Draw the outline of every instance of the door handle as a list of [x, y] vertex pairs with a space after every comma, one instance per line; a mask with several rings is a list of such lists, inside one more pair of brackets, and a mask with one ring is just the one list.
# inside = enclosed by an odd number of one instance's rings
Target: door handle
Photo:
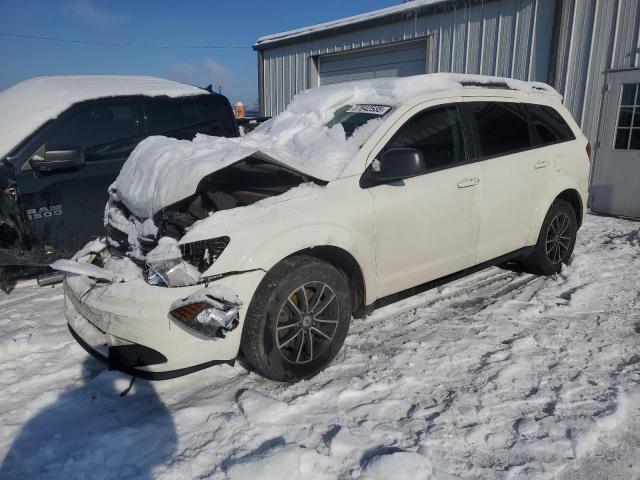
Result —
[[479, 184], [480, 180], [477, 178], [465, 178], [460, 181], [457, 185], [458, 188], [465, 188], [475, 186]]
[[534, 166], [535, 169], [539, 169], [547, 167], [549, 165], [549, 161], [545, 160], [543, 161], [538, 161]]

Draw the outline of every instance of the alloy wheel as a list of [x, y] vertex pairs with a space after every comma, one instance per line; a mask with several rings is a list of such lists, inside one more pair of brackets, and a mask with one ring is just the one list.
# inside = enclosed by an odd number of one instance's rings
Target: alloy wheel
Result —
[[308, 363], [321, 355], [329, 346], [336, 332], [340, 315], [340, 305], [336, 295], [329, 285], [318, 281], [312, 281], [302, 285], [289, 294], [280, 309], [276, 323], [276, 343], [279, 351], [284, 358], [291, 363], [300, 364]]
[[571, 221], [569, 217], [566, 213], [562, 212], [557, 214], [549, 224], [545, 241], [545, 250], [547, 257], [552, 264], [557, 264], [563, 261], [571, 245]]

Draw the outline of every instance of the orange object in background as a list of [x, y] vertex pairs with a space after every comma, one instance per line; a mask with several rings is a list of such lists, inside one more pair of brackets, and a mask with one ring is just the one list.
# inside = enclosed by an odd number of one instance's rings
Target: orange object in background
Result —
[[234, 107], [234, 114], [236, 118], [245, 118], [246, 116], [246, 112], [244, 104], [241, 102], [237, 102]]

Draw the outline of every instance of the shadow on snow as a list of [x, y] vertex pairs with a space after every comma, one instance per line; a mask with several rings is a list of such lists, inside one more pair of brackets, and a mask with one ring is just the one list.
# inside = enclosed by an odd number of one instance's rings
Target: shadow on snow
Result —
[[88, 355], [83, 364], [83, 383], [63, 392], [52, 405], [47, 406], [24, 425], [9, 450], [0, 468], [0, 478], [7, 479], [45, 478], [49, 479], [62, 478], [125, 478], [152, 479], [152, 470], [172, 457], [176, 448], [176, 431], [171, 415], [159, 398], [150, 382], [136, 379], [132, 389], [124, 396], [120, 395], [128, 384], [128, 378], [119, 373], [107, 372], [102, 364]]

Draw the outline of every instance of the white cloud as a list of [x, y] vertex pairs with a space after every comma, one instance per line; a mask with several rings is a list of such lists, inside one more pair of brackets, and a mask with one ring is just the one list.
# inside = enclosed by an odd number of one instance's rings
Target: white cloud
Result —
[[107, 10], [95, 5], [92, 0], [74, 0], [63, 5], [62, 8], [63, 12], [71, 15], [81, 20], [95, 25], [106, 26], [117, 24], [127, 23], [131, 20], [127, 15], [110, 12]]
[[169, 67], [167, 74], [168, 77], [179, 82], [189, 84], [194, 84], [195, 80], [195, 69], [193, 65], [187, 62], [176, 62]]
[[234, 75], [225, 67], [210, 57], [204, 57], [201, 61], [194, 64], [187, 62], [176, 62], [169, 67], [167, 74], [170, 78], [178, 81], [203, 87], [210, 85], [217, 91], [220, 86], [224, 92], [234, 88]]
[[245, 76], [234, 73], [211, 57], [206, 57], [194, 62], [178, 61], [169, 66], [164, 74], [167, 78], [184, 83], [201, 87], [205, 87], [211, 84], [216, 93], [221, 86], [223, 94], [227, 96], [233, 102], [240, 100], [249, 105], [257, 103], [255, 84]]
[[202, 62], [203, 65], [210, 82], [216, 90], [220, 85], [224, 90], [231, 85], [233, 80], [233, 76], [230, 71], [218, 63], [211, 57], [206, 57]]

